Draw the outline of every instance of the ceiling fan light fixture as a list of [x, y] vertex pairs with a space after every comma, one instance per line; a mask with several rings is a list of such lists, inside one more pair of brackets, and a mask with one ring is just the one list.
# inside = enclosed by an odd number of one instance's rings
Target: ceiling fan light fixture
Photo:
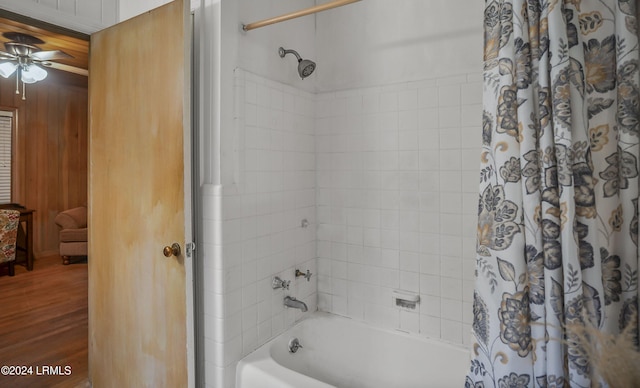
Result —
[[4, 63], [0, 63], [0, 75], [5, 78], [8, 78], [16, 71], [17, 67], [17, 63], [5, 62]]
[[1, 36], [10, 41], [4, 43], [5, 51], [0, 50], [0, 76], [7, 78], [14, 74], [16, 75], [16, 94], [20, 94], [20, 82], [22, 82], [22, 100], [25, 100], [26, 84], [32, 84], [45, 79], [48, 73], [43, 67], [50, 67], [60, 70], [74, 72], [77, 74], [87, 75], [87, 71], [83, 69], [61, 63], [54, 61], [74, 58], [72, 56], [60, 50], [50, 50], [42, 51], [37, 45], [46, 43], [44, 41], [28, 34], [17, 32], [4, 32]]
[[25, 69], [21, 71], [21, 78], [22, 82], [29, 84], [37, 82], [42, 80], [47, 77], [47, 71], [37, 65], [31, 64]]

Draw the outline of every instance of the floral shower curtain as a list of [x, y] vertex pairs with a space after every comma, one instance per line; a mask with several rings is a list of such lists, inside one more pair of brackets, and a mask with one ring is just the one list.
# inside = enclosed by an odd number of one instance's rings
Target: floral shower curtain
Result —
[[485, 0], [485, 20], [483, 144], [481, 164], [476, 286], [473, 308], [474, 355], [466, 387], [591, 387], [592, 366], [574, 334], [563, 327], [574, 324], [590, 325], [615, 335], [627, 327], [638, 347], [638, 233], [640, 78], [635, 0]]

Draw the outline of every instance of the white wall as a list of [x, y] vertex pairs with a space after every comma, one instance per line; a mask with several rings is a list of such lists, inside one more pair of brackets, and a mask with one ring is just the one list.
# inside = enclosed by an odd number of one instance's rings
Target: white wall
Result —
[[297, 63], [290, 55], [283, 59], [279, 57], [278, 50], [280, 46], [297, 49], [305, 58], [315, 59], [315, 46], [314, 41], [315, 17], [309, 16], [283, 23], [245, 32], [241, 28], [243, 24], [272, 17], [313, 5], [314, 0], [226, 0], [221, 2], [221, 48], [220, 85], [221, 90], [220, 109], [220, 119], [219, 162], [210, 175], [214, 182], [226, 185], [236, 181], [237, 165], [235, 161], [238, 145], [238, 141], [233, 129], [233, 99], [228, 97], [232, 95], [233, 85], [233, 73], [236, 68], [241, 68], [254, 74], [265, 76], [272, 80], [277, 81], [308, 91], [314, 91], [314, 78], [309, 78], [303, 81], [297, 76]]
[[[238, 66], [255, 74], [266, 76], [270, 79], [292, 85], [305, 91], [314, 91], [316, 78], [308, 78], [303, 81], [298, 77], [297, 68], [297, 61], [293, 55], [289, 54], [283, 59], [278, 54], [278, 48], [295, 49], [303, 58], [316, 60], [315, 33], [315, 19], [313, 15], [303, 17], [245, 32], [240, 32], [238, 40], [239, 47]], [[248, 1], [239, 1], [238, 13], [240, 22], [245, 24], [269, 18], [315, 5], [313, 0], [288, 0]]]
[[2, 0], [0, 3], [0, 8], [36, 19], [83, 33], [90, 34], [114, 24], [117, 20], [118, 14], [117, 9], [119, 0], [12, 0]]
[[435, 78], [479, 71], [481, 67], [482, 49], [482, 22], [483, 2], [470, 0], [404, 0], [400, 1], [378, 0], [366, 0], [343, 7], [317, 14], [317, 33], [316, 37], [318, 58], [317, 80], [319, 91], [329, 91]]
[[173, 0], [138, 0], [134, 1], [118, 0], [118, 21], [122, 21], [143, 13], [150, 10], [158, 7], [164, 4], [171, 2]]

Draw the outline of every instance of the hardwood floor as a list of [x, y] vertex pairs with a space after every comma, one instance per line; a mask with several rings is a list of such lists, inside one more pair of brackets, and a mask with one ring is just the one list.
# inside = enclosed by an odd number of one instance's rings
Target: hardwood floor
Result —
[[[0, 387], [88, 387], [88, 352], [87, 261], [75, 261], [70, 265], [64, 266], [59, 256], [36, 259], [33, 271], [28, 272], [23, 265], [15, 265], [15, 277], [9, 277], [6, 265], [0, 268], [0, 367], [7, 365], [32, 367], [32, 376], [8, 376], [0, 375]], [[67, 366], [71, 367], [69, 375], [47, 375], [46, 370], [48, 366], [59, 367], [61, 374], [68, 372]]]

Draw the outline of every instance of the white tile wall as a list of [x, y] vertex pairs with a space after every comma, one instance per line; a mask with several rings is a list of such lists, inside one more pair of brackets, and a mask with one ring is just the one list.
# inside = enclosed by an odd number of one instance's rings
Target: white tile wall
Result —
[[[204, 235], [213, 241], [205, 247], [204, 259], [205, 275], [205, 361], [209, 375], [205, 377], [208, 385], [218, 387], [234, 387], [236, 362], [241, 358], [291, 326], [304, 315], [299, 310], [284, 308], [283, 301], [285, 295], [291, 295], [307, 303], [310, 312], [317, 310], [317, 296], [315, 182], [314, 95], [262, 78], [241, 70], [235, 71], [236, 124], [236, 142], [234, 151], [237, 157], [236, 183], [228, 186], [207, 187], [203, 191]], [[291, 282], [289, 290], [273, 290], [270, 283], [275, 275]], [[313, 274], [310, 281], [294, 277], [295, 268], [303, 271], [310, 270]], [[306, 218], [310, 225], [303, 229], [301, 222]]]
[[[482, 83], [481, 74], [467, 74], [450, 77], [317, 95], [316, 133], [318, 249], [318, 306], [322, 310], [367, 321], [376, 325], [468, 345], [472, 315], [472, 300], [475, 263], [475, 233], [477, 201]], [[421, 302], [415, 311], [396, 307], [391, 298], [395, 288], [420, 294]]]
[[[477, 202], [482, 82], [480, 74], [468, 74], [451, 77], [314, 95], [243, 71], [235, 70], [236, 126], [235, 144], [226, 146], [227, 152], [236, 152], [235, 185], [204, 188], [204, 234], [214, 242], [205, 246], [205, 356], [208, 386], [234, 387], [236, 361], [294, 324], [303, 314], [283, 307], [283, 298], [288, 293], [305, 301], [311, 311], [318, 309], [423, 336], [433, 337], [456, 343], [469, 344], [475, 262], [475, 232]], [[396, 307], [391, 296], [395, 288], [420, 294], [421, 301], [415, 311]], [[270, 284], [275, 274], [292, 282], [290, 291], [272, 290]], [[294, 268], [314, 272], [311, 282], [294, 278]], [[309, 228], [301, 228], [301, 219], [309, 220]]]

